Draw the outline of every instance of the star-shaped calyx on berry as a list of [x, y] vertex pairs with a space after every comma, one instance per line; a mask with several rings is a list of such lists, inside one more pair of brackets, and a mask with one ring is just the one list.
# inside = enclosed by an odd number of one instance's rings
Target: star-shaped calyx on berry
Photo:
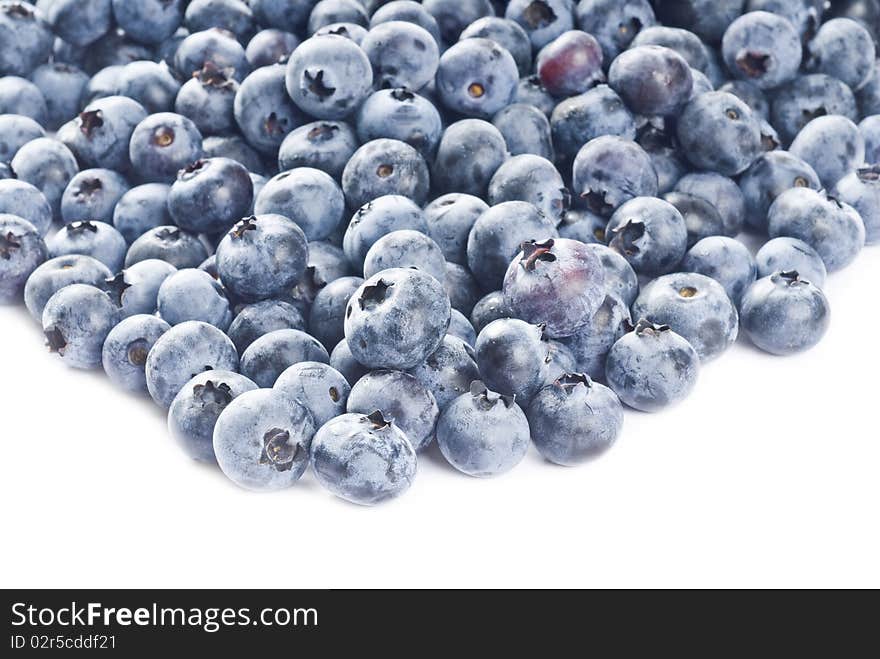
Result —
[[60, 330], [57, 326], [52, 326], [43, 331], [46, 338], [46, 344], [50, 351], [50, 352], [59, 354], [63, 356], [67, 343], [65, 338]]
[[528, 271], [534, 271], [539, 261], [548, 262], [552, 262], [556, 261], [556, 256], [552, 253], [552, 249], [555, 243], [552, 238], [542, 242], [531, 240], [521, 243], [522, 256], [520, 260], [521, 266]]
[[287, 430], [272, 428], [263, 435], [263, 447], [259, 462], [270, 465], [277, 471], [282, 472], [291, 470], [301, 450], [305, 449], [298, 443], [291, 445], [290, 440], [290, 434]]
[[209, 380], [203, 384], [198, 384], [193, 387], [193, 395], [198, 399], [204, 403], [211, 403], [225, 407], [233, 400], [232, 391], [228, 384], [224, 383], [215, 384], [213, 380]]
[[105, 279], [100, 288], [107, 293], [118, 307], [122, 307], [125, 291], [132, 285], [125, 281], [125, 275], [123, 271], [114, 276]]
[[94, 132], [104, 124], [102, 112], [101, 110], [82, 111], [79, 115], [79, 126], [80, 130], [87, 138], [91, 138]]
[[4, 235], [0, 235], [0, 257], [4, 260], [10, 260], [15, 251], [21, 248], [20, 236], [16, 236], [13, 232], [8, 232]]
[[233, 229], [230, 234], [234, 238], [240, 239], [244, 237], [248, 231], [257, 231], [257, 220], [256, 216], [251, 216], [241, 220]]
[[324, 70], [320, 69], [314, 72], [307, 70], [303, 74], [308, 84], [309, 91], [322, 99], [332, 96], [335, 92], [336, 88], [326, 85], [324, 81]]
[[67, 224], [65, 228], [68, 234], [73, 235], [81, 234], [86, 232], [97, 233], [98, 227], [93, 221], [89, 220], [77, 221]]

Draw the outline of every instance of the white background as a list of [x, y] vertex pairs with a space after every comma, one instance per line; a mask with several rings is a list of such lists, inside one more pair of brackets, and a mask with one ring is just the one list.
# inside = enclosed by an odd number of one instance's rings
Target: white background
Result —
[[115, 390], [101, 374], [71, 371], [44, 349], [40, 332], [23, 308], [0, 308], [0, 587], [350, 587], [467, 586], [700, 587], [880, 586], [880, 248], [867, 249], [853, 267], [830, 278], [826, 291], [832, 302], [832, 326], [825, 340], [813, 352], [788, 359], [760, 354], [743, 342], [704, 369], [695, 394], [682, 405], [659, 415], [628, 413], [620, 442], [601, 460], [578, 468], [554, 467], [532, 453], [514, 472], [493, 480], [470, 479], [446, 467], [436, 450], [421, 458], [419, 475], [408, 495], [385, 506], [363, 509], [332, 498], [308, 475], [293, 489], [274, 494], [252, 494], [236, 488], [216, 470], [187, 460], [166, 433], [164, 414], [150, 402]]

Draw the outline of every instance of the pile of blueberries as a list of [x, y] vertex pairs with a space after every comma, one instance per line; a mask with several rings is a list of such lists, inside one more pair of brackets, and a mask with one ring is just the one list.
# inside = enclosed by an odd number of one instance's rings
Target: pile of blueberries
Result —
[[[217, 463], [230, 480], [253, 491], [292, 487], [309, 466], [325, 488], [348, 501], [370, 505], [402, 494], [416, 475], [417, 455], [435, 442], [450, 465], [471, 476], [499, 475], [520, 463], [531, 444], [550, 462], [575, 466], [609, 449], [621, 432], [624, 406], [652, 413], [684, 399], [694, 387], [701, 365], [726, 352], [742, 330], [756, 347], [779, 356], [806, 350], [820, 341], [830, 321], [825, 276], [850, 264], [866, 242], [880, 242], [880, 67], [876, 63], [880, 0], [392, 0], [0, 0], [0, 302], [23, 302], [43, 330], [48, 347], [73, 368], [102, 368], [120, 388], [147, 393], [168, 412], [169, 431], [191, 458]], [[763, 237], [755, 256], [739, 236]]]

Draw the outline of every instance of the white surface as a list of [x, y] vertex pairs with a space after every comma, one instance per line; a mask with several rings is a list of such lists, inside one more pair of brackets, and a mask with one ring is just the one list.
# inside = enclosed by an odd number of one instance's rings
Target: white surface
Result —
[[826, 289], [832, 304], [832, 327], [824, 342], [807, 355], [783, 359], [762, 355], [743, 342], [704, 370], [695, 394], [681, 406], [657, 416], [628, 413], [620, 442], [604, 458], [581, 468], [551, 467], [533, 453], [512, 473], [494, 480], [474, 480], [450, 470], [436, 451], [420, 461], [420, 474], [410, 493], [394, 503], [370, 509], [346, 504], [323, 492], [309, 473], [295, 489], [267, 496], [238, 490], [216, 470], [187, 460], [166, 434], [164, 415], [147, 401], [116, 391], [100, 373], [73, 372], [44, 350], [40, 334], [23, 309], [0, 308], [0, 400], [2, 413], [0, 467], [0, 587], [113, 587], [604, 586], [880, 586], [880, 433], [878, 429], [880, 349], [880, 248], [867, 249], [853, 267], [832, 277]]

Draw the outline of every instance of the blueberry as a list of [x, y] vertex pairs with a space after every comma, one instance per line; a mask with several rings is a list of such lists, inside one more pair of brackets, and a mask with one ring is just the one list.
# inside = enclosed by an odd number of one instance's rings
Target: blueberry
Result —
[[309, 240], [321, 240], [331, 235], [339, 225], [345, 210], [345, 199], [339, 185], [329, 174], [317, 169], [302, 167], [283, 172], [270, 179], [263, 188], [256, 200], [254, 209], [257, 214], [275, 214], [282, 215], [296, 222], [302, 229]]
[[181, 86], [174, 101], [174, 111], [191, 119], [202, 134], [208, 135], [229, 133], [236, 128], [233, 105], [239, 86], [229, 71], [219, 69], [209, 61], [196, 75]]
[[486, 16], [476, 20], [465, 28], [460, 35], [460, 39], [483, 38], [493, 40], [510, 52], [517, 65], [520, 75], [528, 75], [532, 67], [532, 47], [529, 35], [519, 24], [512, 20], [493, 16]]
[[875, 63], [874, 71], [869, 81], [854, 95], [857, 101], [859, 113], [861, 117], [869, 117], [880, 113], [880, 67]]
[[4, 113], [0, 118], [0, 162], [10, 163], [20, 148], [31, 141], [45, 137], [45, 132], [39, 124], [29, 117]]
[[205, 462], [216, 462], [213, 444], [213, 434], [218, 418], [234, 399], [244, 393], [258, 389], [257, 385], [247, 378], [237, 373], [229, 371], [214, 370], [198, 374], [185, 385], [174, 399], [169, 409], [168, 418], [168, 426], [170, 434], [191, 458]]
[[472, 382], [480, 379], [472, 348], [458, 337], [447, 335], [439, 347], [422, 363], [410, 369], [408, 373], [425, 386], [432, 393], [440, 412], [459, 396], [467, 392]]
[[440, 30], [442, 39], [448, 43], [454, 43], [459, 37], [464, 28], [480, 18], [494, 15], [494, 10], [490, 0], [422, 0], [423, 7], [435, 20]]
[[838, 116], [826, 116], [815, 119], [806, 125], [796, 136], [789, 149], [792, 154], [800, 158], [812, 166], [824, 187], [830, 189], [842, 178], [863, 164], [865, 156], [865, 142], [856, 125], [846, 117]]
[[821, 257], [829, 273], [850, 265], [865, 244], [865, 227], [856, 209], [824, 193], [807, 188], [793, 188], [781, 194], [772, 205], [768, 213], [768, 231], [771, 238], [782, 236], [800, 239], [812, 247]]
[[578, 152], [573, 165], [573, 191], [585, 206], [594, 213], [608, 217], [623, 204], [634, 197], [645, 196], [655, 196], [658, 192], [658, 181], [656, 172], [648, 154], [636, 142], [615, 136], [601, 136], [585, 144]]
[[112, 30], [84, 49], [84, 69], [90, 73], [95, 72], [110, 66], [120, 66], [135, 61], [152, 59], [155, 54], [151, 48], [130, 39], [120, 30]]
[[828, 115], [843, 115], [853, 120], [857, 119], [856, 100], [850, 88], [835, 78], [822, 74], [813, 74], [798, 77], [774, 92], [772, 99], [770, 119], [773, 126], [778, 132], [784, 143], [789, 144], [805, 125], [817, 117]]
[[341, 178], [342, 188], [350, 208], [357, 208], [383, 195], [405, 195], [420, 205], [426, 201], [430, 184], [430, 179], [427, 164], [418, 151], [408, 144], [398, 140], [382, 138], [365, 143], [354, 153], [346, 165]]
[[18, 149], [10, 164], [18, 179], [32, 184], [42, 191], [57, 217], [60, 212], [60, 206], [62, 195], [69, 181], [79, 171], [75, 157], [64, 144], [54, 139], [41, 137], [28, 142]]
[[743, 0], [659, 0], [653, 3], [657, 19], [664, 24], [685, 28], [693, 32], [706, 42], [714, 43], [720, 41], [728, 26], [739, 16], [743, 9]]
[[188, 381], [200, 373], [213, 370], [238, 372], [239, 360], [238, 355], [232, 342], [223, 332], [212, 325], [197, 321], [188, 321], [173, 327], [158, 339], [148, 354], [146, 365], [146, 375], [148, 390], [154, 401], [162, 407], [169, 407], [175, 397]]
[[33, 272], [48, 259], [48, 250], [41, 234], [35, 226], [20, 216], [0, 212], [0, 305], [20, 301], [26, 283]]
[[474, 306], [482, 296], [482, 290], [475, 278], [467, 267], [454, 263], [447, 263], [445, 269], [445, 285], [452, 308], [468, 317], [472, 311]]
[[511, 157], [498, 168], [489, 183], [488, 201], [492, 206], [509, 201], [525, 201], [532, 204], [547, 217], [556, 222], [560, 221], [570, 202], [570, 194], [565, 185], [562, 177], [551, 162], [540, 156], [528, 154]]
[[702, 238], [723, 234], [724, 230], [723, 220], [714, 206], [708, 201], [700, 197], [682, 192], [674, 191], [663, 195], [663, 199], [676, 207], [684, 219], [688, 235], [687, 246], [691, 247]]
[[517, 66], [511, 54], [495, 41], [482, 38], [471, 38], [459, 42], [449, 48], [440, 58], [436, 79], [437, 89], [441, 102], [450, 110], [469, 117], [489, 118], [514, 100], [519, 79]]
[[300, 126], [308, 120], [301, 110], [293, 103], [285, 88], [286, 67], [282, 63], [257, 69], [243, 80], [235, 96], [233, 107], [233, 111], [236, 122], [248, 144], [260, 152], [269, 156], [274, 156], [289, 133]]
[[736, 308], [719, 282], [704, 275], [691, 272], [685, 272], [667, 275], [656, 279], [643, 289], [632, 308], [632, 316], [658, 324], [667, 325], [691, 344], [703, 362], [717, 357], [732, 345], [738, 336], [739, 320]]
[[145, 371], [147, 356], [154, 343], [171, 327], [166, 322], [152, 315], [138, 314], [124, 319], [111, 330], [103, 343], [101, 360], [104, 370], [112, 382], [118, 386], [129, 391], [146, 393], [147, 389]]
[[825, 265], [821, 257], [811, 246], [799, 239], [786, 237], [779, 237], [770, 240], [761, 247], [756, 256], [758, 271], [758, 278], [768, 277], [776, 272], [795, 271], [803, 278], [820, 288], [824, 287], [827, 273]]
[[60, 208], [62, 219], [65, 223], [93, 220], [109, 224], [113, 217], [115, 206], [124, 193], [129, 190], [129, 185], [125, 178], [115, 171], [107, 169], [87, 169], [81, 171], [72, 177], [62, 195]]
[[681, 28], [651, 25], [640, 30], [631, 43], [631, 48], [650, 45], [668, 48], [676, 52], [686, 61], [693, 71], [697, 72], [704, 77], [709, 65], [709, 55], [706, 45], [692, 32]]
[[158, 296], [160, 287], [167, 278], [177, 272], [177, 268], [167, 262], [156, 259], [146, 259], [124, 269], [121, 273], [106, 279], [99, 287], [111, 294], [120, 307], [124, 317], [140, 314], [154, 314], [158, 309]]
[[129, 267], [138, 262], [148, 259], [159, 259], [165, 261], [178, 268], [191, 268], [198, 267], [208, 256], [206, 249], [200, 240], [194, 235], [181, 230], [175, 226], [159, 226], [144, 233], [131, 244], [125, 258], [125, 267]]
[[815, 285], [803, 279], [794, 271], [784, 271], [772, 274], [759, 280], [749, 289], [742, 302], [742, 317], [743, 329], [755, 345], [766, 352], [778, 355], [787, 355], [808, 350], [819, 342], [827, 330], [830, 320], [830, 309], [826, 297]]
[[544, 383], [545, 370], [552, 347], [544, 336], [542, 327], [515, 318], [502, 318], [489, 323], [479, 332], [475, 348], [476, 361], [484, 382], [494, 390], [508, 396], [514, 396], [526, 404]]
[[311, 460], [317, 480], [324, 487], [337, 496], [351, 502], [363, 505], [372, 505], [400, 496], [409, 488], [416, 474], [417, 460], [415, 451], [405, 434], [395, 425], [385, 420], [380, 413], [376, 412], [366, 416], [362, 414], [345, 414], [333, 419], [320, 428], [313, 438], [311, 449]]
[[684, 176], [675, 184], [675, 190], [700, 198], [710, 203], [721, 217], [723, 228], [723, 235], [735, 238], [741, 231], [746, 219], [748, 201], [739, 186], [732, 179], [716, 173], [708, 172], [695, 172]]
[[767, 232], [767, 214], [771, 205], [780, 194], [792, 188], [809, 188], [817, 190], [822, 187], [817, 174], [811, 166], [800, 158], [786, 151], [773, 151], [760, 156], [740, 178], [739, 182], [746, 204], [746, 219], [750, 227], [762, 232]]
[[201, 70], [207, 62], [211, 62], [220, 69], [232, 69], [235, 79], [241, 81], [249, 74], [249, 66], [244, 49], [232, 33], [218, 28], [212, 28], [206, 30], [195, 32], [185, 37], [176, 50], [174, 57], [174, 67], [183, 79], [188, 79], [196, 72]]
[[280, 329], [268, 333], [254, 340], [241, 356], [240, 371], [262, 387], [272, 387], [278, 378], [289, 366], [302, 362], [329, 362], [329, 356], [326, 350], [316, 339], [297, 329]]
[[689, 342], [666, 326], [658, 325], [643, 320], [638, 322], [633, 332], [628, 333], [616, 342], [609, 353], [606, 364], [606, 376], [610, 387], [624, 404], [645, 412], [655, 412], [679, 402], [688, 396], [695, 385], [699, 372], [700, 358]]
[[452, 263], [463, 265], [467, 263], [467, 242], [470, 231], [479, 216], [490, 207], [481, 199], [471, 195], [459, 193], [451, 193], [437, 198], [425, 207], [424, 211], [427, 218], [427, 233], [440, 247], [446, 260]]
[[852, 89], [857, 91], [869, 82], [875, 66], [875, 43], [870, 33], [861, 22], [847, 18], [836, 18], [823, 23], [806, 47], [807, 55], [805, 64], [808, 71], [826, 74], [838, 79]]
[[446, 334], [451, 337], [458, 338], [469, 346], [473, 346], [476, 342], [477, 335], [474, 328], [466, 316], [461, 312], [454, 308], [452, 308], [450, 324]]
[[35, 68], [47, 60], [51, 52], [53, 43], [53, 34], [42, 13], [30, 3], [22, 2], [4, 2], [0, 7], [0, 31], [4, 36], [0, 48], [0, 76], [8, 75], [27, 76]]
[[682, 269], [687, 272], [692, 272], [707, 276], [721, 284], [731, 301], [738, 306], [747, 288], [757, 279], [757, 267], [755, 259], [741, 242], [725, 236], [712, 236], [700, 240], [688, 252], [682, 264]]
[[213, 446], [217, 461], [224, 474], [239, 486], [256, 491], [272, 491], [294, 486], [308, 466], [310, 445], [316, 429], [309, 413], [303, 406], [270, 389], [258, 389], [244, 392], [232, 400], [221, 413], [214, 428]]
[[120, 310], [108, 294], [96, 287], [85, 284], [71, 284], [61, 289], [50, 298], [45, 306], [42, 317], [42, 326], [48, 348], [51, 352], [59, 355], [69, 366], [85, 369], [95, 368], [101, 365], [102, 355], [102, 347], [107, 336], [120, 319]]
[[157, 303], [160, 316], [170, 324], [175, 325], [188, 321], [201, 321], [215, 326], [225, 331], [229, 326], [233, 317], [229, 302], [220, 284], [209, 274], [203, 271], [189, 268], [180, 270], [168, 276], [163, 282], [158, 292]]
[[47, 244], [52, 257], [80, 254], [90, 256], [105, 264], [113, 272], [117, 272], [122, 269], [128, 247], [122, 235], [110, 225], [103, 222], [81, 221], [76, 221], [66, 225], [48, 240]]
[[690, 169], [678, 146], [674, 131], [674, 122], [660, 117], [655, 117], [646, 120], [642, 120], [637, 133], [636, 142], [647, 154], [656, 173], [658, 182], [658, 193], [663, 194], [672, 190], [678, 182]]
[[865, 162], [869, 164], [876, 164], [880, 163], [880, 115], [873, 115], [867, 117], [858, 125], [859, 131], [864, 140], [866, 153], [865, 158]]
[[760, 123], [747, 105], [734, 95], [724, 92], [708, 92], [694, 99], [685, 106], [679, 119], [677, 134], [685, 155], [695, 167], [712, 171], [729, 176], [738, 174], [747, 169], [762, 152]]
[[364, 265], [364, 277], [369, 278], [383, 270], [391, 268], [415, 268], [429, 274], [442, 283], [445, 283], [446, 265], [441, 249], [433, 240], [421, 232], [410, 230], [399, 230], [384, 235], [375, 242], [365, 256]]
[[16, 215], [30, 222], [41, 236], [45, 236], [51, 227], [52, 219], [52, 209], [41, 191], [29, 183], [12, 178], [0, 180], [0, 214], [11, 214]]
[[344, 326], [346, 339], [354, 357], [363, 364], [372, 368], [408, 369], [423, 361], [440, 345], [449, 325], [451, 308], [447, 294], [440, 283], [429, 275], [417, 270], [395, 268], [384, 271], [365, 281], [351, 299], [347, 307]]
[[570, 31], [574, 26], [574, 0], [513, 0], [506, 5], [505, 17], [516, 22], [526, 31], [530, 38], [534, 49], [538, 50], [555, 39], [566, 31]]
[[562, 339], [562, 343], [571, 351], [578, 371], [585, 373], [594, 379], [603, 380], [605, 376], [605, 364], [608, 353], [616, 341], [629, 331], [631, 318], [628, 306], [616, 296], [608, 293], [597, 311], [586, 325], [573, 335]]
[[254, 32], [254, 18], [251, 9], [244, 0], [191, 0], [186, 8], [184, 19], [186, 26], [192, 31], [204, 30], [213, 27], [218, 27], [229, 31], [242, 40]]
[[51, 0], [46, 10], [46, 18], [58, 35], [66, 41], [77, 46], [85, 46], [96, 41], [110, 30], [113, 20], [111, 0]]
[[38, 266], [27, 279], [24, 289], [24, 299], [26, 307], [34, 319], [40, 322], [47, 302], [59, 290], [69, 285], [79, 283], [97, 286], [102, 284], [106, 278], [112, 278], [112, 273], [104, 264], [89, 256], [71, 255], [51, 259]]
[[368, 97], [358, 111], [356, 123], [358, 137], [362, 143], [381, 138], [389, 138], [405, 142], [415, 148], [426, 158], [433, 156], [443, 130], [441, 117], [435, 106], [425, 98], [404, 88], [380, 90]]
[[833, 194], [843, 202], [850, 205], [858, 212], [862, 219], [866, 230], [866, 244], [872, 244], [880, 241], [880, 165], [874, 165], [870, 167], [861, 168], [845, 177], [838, 182]]
[[526, 411], [533, 442], [540, 453], [551, 462], [567, 466], [573, 466], [594, 458], [608, 450], [618, 437], [623, 424], [623, 409], [619, 400], [612, 390], [591, 380], [588, 376], [581, 374], [567, 374], [541, 390], [532, 401]]
[[131, 165], [129, 158], [129, 143], [136, 126], [147, 117], [147, 112], [140, 103], [123, 96], [110, 95], [90, 102], [79, 115], [62, 126], [57, 133], [57, 138], [64, 143], [84, 166], [110, 169], [118, 171], [127, 171]]
[[762, 89], [751, 82], [737, 79], [729, 81], [719, 87], [718, 90], [732, 94], [747, 104], [754, 113], [765, 120], [769, 119], [770, 113], [770, 105], [767, 96]]
[[230, 325], [227, 333], [241, 355], [257, 339], [273, 331], [285, 329], [305, 330], [306, 324], [299, 310], [292, 304], [279, 300], [266, 300], [242, 307]]
[[[381, 5], [373, 11], [368, 26], [373, 27], [384, 22], [395, 21], [405, 21], [416, 24], [429, 32], [438, 44], [442, 44], [439, 25], [433, 15], [425, 9], [421, 3], [413, 0], [393, 0], [387, 3], [381, 0], [372, 5]], [[368, 3], [368, 11], [372, 8]], [[463, 32], [461, 38], [465, 38]]]
[[47, 103], [40, 88], [27, 79], [15, 76], [0, 77], [0, 114], [12, 114], [26, 116], [32, 119], [42, 126], [48, 123], [48, 112]]
[[341, 119], [352, 113], [367, 96], [373, 83], [373, 75], [369, 58], [355, 43], [341, 36], [328, 35], [312, 37], [300, 44], [290, 57], [286, 72], [286, 88], [291, 98], [302, 110], [319, 119]]
[[344, 375], [349, 384], [353, 385], [370, 370], [355, 359], [350, 350], [347, 341], [343, 338], [334, 348], [331, 353], [330, 361], [330, 365], [335, 369]]
[[261, 155], [241, 137], [237, 135], [227, 135], [219, 136], [215, 135], [203, 138], [202, 158], [213, 158], [222, 157], [237, 161], [249, 171], [254, 187], [254, 197], [258, 191], [257, 182], [265, 182], [264, 173], [267, 169]]
[[354, 23], [365, 27], [369, 21], [368, 13], [360, 0], [320, 0], [311, 10], [307, 26], [307, 32], [312, 35], [320, 28], [334, 23], [347, 22]]
[[172, 182], [178, 171], [199, 158], [202, 151], [202, 137], [196, 126], [190, 119], [174, 113], [166, 112], [151, 115], [139, 123], [134, 130], [129, 147], [129, 155], [133, 168], [144, 182]]
[[762, 89], [772, 89], [791, 80], [797, 75], [801, 60], [802, 48], [800, 36], [793, 25], [784, 17], [765, 11], [752, 11], [736, 19], [725, 32], [722, 43], [722, 52], [727, 69], [736, 77], [751, 82]]
[[667, 115], [675, 113], [691, 96], [693, 81], [689, 64], [676, 52], [668, 48], [653, 45], [635, 47], [620, 54], [611, 64], [608, 75], [609, 85], [616, 91], [631, 110], [639, 114], [654, 115]]
[[171, 37], [180, 24], [183, 16], [181, 0], [143, 0], [133, 3], [128, 0], [112, 0], [113, 12], [116, 22], [125, 32], [128, 36], [140, 42], [156, 45]]
[[501, 287], [506, 272], [511, 261], [519, 250], [522, 243], [529, 240], [540, 240], [557, 237], [555, 223], [531, 204], [521, 201], [508, 201], [491, 207], [478, 217], [469, 234], [467, 250], [469, 268], [481, 286], [487, 291]]
[[251, 0], [250, 4], [257, 22], [262, 25], [271, 25], [295, 33], [299, 33], [305, 30], [310, 12], [316, 3], [316, 0]]
[[170, 112], [174, 109], [176, 96], [181, 88], [181, 84], [174, 76], [166, 63], [157, 63], [150, 61], [136, 61], [125, 65], [116, 79], [116, 94], [128, 97], [139, 103], [150, 113]]
[[314, 122], [299, 127], [289, 133], [281, 144], [278, 155], [280, 170], [287, 170], [299, 167], [310, 167], [324, 171], [338, 180], [341, 176], [345, 165], [358, 147], [358, 140], [353, 129], [345, 122]]
[[520, 103], [531, 105], [542, 111], [545, 115], [549, 116], [555, 107], [556, 101], [543, 87], [537, 75], [522, 77], [517, 85], [514, 101]]
[[512, 469], [524, 458], [528, 450], [530, 435], [529, 424], [522, 410], [511, 397], [501, 395], [488, 390], [481, 383], [475, 382], [469, 393], [463, 394], [451, 402], [442, 413], [437, 424], [437, 440], [443, 455], [452, 466], [466, 474], [479, 477], [500, 475]]
[[386, 195], [374, 199], [360, 208], [353, 216], [345, 232], [343, 239], [343, 249], [353, 267], [361, 268], [369, 250], [378, 239], [394, 231], [408, 229], [428, 233], [428, 227], [425, 213], [409, 198], [399, 195]]
[[309, 251], [308, 263], [304, 277], [293, 291], [293, 298], [310, 306], [318, 292], [328, 284], [340, 278], [354, 274], [354, 271], [342, 249], [334, 244], [324, 241], [312, 241], [308, 243]]
[[490, 123], [475, 119], [466, 119], [452, 124], [443, 132], [431, 170], [433, 187], [439, 192], [455, 192], [484, 197], [489, 182], [494, 173], [507, 157], [507, 145], [501, 132]]
[[471, 314], [471, 322], [475, 330], [478, 334], [489, 324], [495, 320], [510, 317], [510, 313], [506, 308], [502, 291], [498, 290], [489, 293], [484, 296], [475, 304]]
[[352, 23], [335, 23], [321, 27], [317, 30], [313, 36], [337, 36], [348, 39], [359, 46], [368, 33], [367, 29], [360, 25]]
[[621, 206], [610, 219], [606, 231], [609, 246], [623, 256], [637, 273], [652, 276], [669, 273], [679, 265], [687, 249], [687, 227], [681, 213], [671, 204], [663, 200], [649, 197], [636, 197]]
[[801, 38], [808, 38], [814, 33], [821, 20], [824, 4], [821, 0], [748, 0], [746, 8], [748, 12], [762, 11], [780, 15], [789, 21], [795, 28]]
[[344, 337], [344, 322], [345, 314], [349, 300], [365, 281], [361, 277], [341, 277], [330, 283], [318, 292], [310, 310], [309, 325], [312, 335], [320, 341], [328, 350], [332, 350]]
[[300, 39], [294, 34], [290, 32], [273, 28], [267, 28], [256, 33], [249, 41], [245, 51], [246, 57], [252, 69], [255, 69], [285, 61], [293, 51], [300, 43]]
[[554, 149], [550, 123], [546, 116], [539, 108], [523, 103], [515, 103], [499, 111], [493, 118], [492, 123], [501, 133], [511, 155], [533, 154], [550, 160], [554, 160]]
[[372, 26], [360, 45], [372, 64], [374, 84], [380, 88], [396, 88], [403, 87], [416, 91], [422, 88], [433, 80], [439, 64], [439, 52], [436, 42], [429, 32], [415, 24], [401, 21], [391, 21]]
[[310, 412], [316, 427], [320, 427], [332, 419], [345, 413], [346, 406], [351, 388], [343, 375], [325, 363], [313, 361], [305, 361], [290, 366], [278, 377], [274, 389], [282, 395], [302, 405]]
[[559, 155], [567, 159], [573, 159], [581, 147], [588, 142], [604, 135], [614, 135], [630, 140], [635, 139], [637, 134], [635, 118], [615, 91], [606, 85], [600, 85], [584, 93], [562, 100], [553, 110], [551, 118], [551, 126], [554, 148]]
[[545, 45], [537, 55], [535, 66], [538, 75], [544, 88], [554, 96], [564, 97], [583, 93], [598, 83], [604, 81], [603, 65], [603, 53], [598, 41], [590, 34], [577, 30], [571, 30], [563, 33]]
[[253, 202], [253, 185], [247, 170], [239, 162], [226, 158], [218, 157], [197, 160], [180, 170], [168, 193], [167, 205], [174, 222], [182, 229], [195, 233], [218, 233], [227, 230], [247, 213]]
[[586, 246], [588, 251], [592, 252], [599, 260], [604, 270], [605, 292], [619, 298], [629, 309], [638, 294], [639, 288], [638, 277], [630, 264], [621, 254], [602, 244], [593, 243]]

